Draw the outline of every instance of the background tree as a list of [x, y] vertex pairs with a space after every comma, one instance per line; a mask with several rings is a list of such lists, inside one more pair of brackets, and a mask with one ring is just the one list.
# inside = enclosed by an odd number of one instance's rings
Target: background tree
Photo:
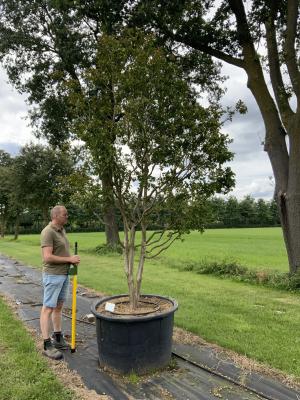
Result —
[[[141, 32], [128, 30], [121, 36], [116, 37], [104, 35], [99, 43], [96, 68], [89, 69], [84, 77], [85, 92], [77, 90], [77, 82], [73, 80], [68, 83], [69, 100], [77, 110], [73, 119], [73, 129], [80, 138], [86, 142], [94, 161], [96, 168], [104, 168], [108, 162], [112, 167], [114, 198], [122, 216], [124, 228], [124, 267], [129, 289], [131, 307], [136, 308], [140, 293], [144, 263], [146, 259], [154, 257], [170, 246], [173, 242], [190, 229], [202, 229], [205, 217], [202, 211], [203, 200], [216, 192], [228, 191], [233, 184], [233, 175], [230, 169], [223, 165], [233, 156], [227, 148], [228, 138], [221, 134], [219, 121], [222, 111], [215, 105], [205, 109], [196, 102], [197, 94], [184, 78], [184, 70], [170, 51], [165, 48], [158, 48], [154, 36], [144, 36]], [[90, 95], [108, 84], [113, 89], [114, 113], [123, 117], [117, 122], [107, 119], [107, 103], [103, 97]], [[148, 230], [163, 215], [164, 225], [149, 235]], [[136, 232], [141, 229], [141, 240], [137, 245]], [[111, 146], [110, 135], [115, 137], [114, 146]], [[136, 270], [135, 265], [137, 247], [139, 252]]]
[[[195, 50], [241, 68], [246, 72], [248, 79], [247, 85], [255, 98], [263, 118], [265, 126], [265, 149], [270, 159], [275, 179], [275, 198], [277, 203], [290, 266], [290, 272], [295, 273], [300, 269], [300, 139], [299, 131], [300, 111], [299, 33], [299, 1], [295, 0], [272, 1], [252, 0], [246, 2], [242, 0], [214, 1], [191, 0], [181, 1], [142, 0], [137, 2], [137, 13], [133, 23], [138, 23], [148, 28], [157, 30], [164, 39], [184, 46], [187, 52]], [[267, 67], [265, 71], [272, 86], [272, 92], [266, 82], [263, 71], [264, 59]], [[257, 49], [266, 49], [267, 54], [261, 57]], [[295, 100], [296, 106], [292, 107], [291, 96]]]
[[250, 196], [248, 195], [244, 197], [244, 198], [239, 204], [239, 213], [241, 217], [241, 223], [246, 224], [244, 225], [248, 226], [252, 224], [255, 223], [256, 219], [256, 205], [254, 199]]
[[[58, 0], [54, 2], [38, 0], [34, 2], [28, 0], [22, 1], [0, 0], [0, 56], [7, 71], [10, 80], [20, 91], [29, 94], [28, 101], [32, 106], [31, 111], [32, 122], [37, 126], [36, 134], [45, 136], [52, 145], [60, 146], [64, 141], [68, 140], [72, 133], [69, 129], [69, 122], [72, 117], [65, 101], [64, 94], [58, 90], [58, 84], [67, 79], [71, 78], [77, 81], [79, 90], [82, 74], [86, 69], [95, 65], [95, 57], [98, 40], [104, 32], [117, 32], [121, 25], [127, 1], [109, 2], [102, 0], [83, 2]], [[118, 230], [113, 207], [112, 179], [110, 169], [107, 165], [101, 172], [100, 176], [105, 194], [103, 206], [107, 243], [113, 245], [119, 242]], [[113, 98], [109, 97], [110, 87], [106, 91], [110, 107], [107, 115], [107, 119], [113, 119]]]
[[228, 200], [226, 201], [225, 205], [224, 222], [225, 226], [233, 227], [236, 226], [240, 226], [241, 222], [241, 219], [239, 205], [238, 201], [235, 197], [231, 196], [230, 196]]
[[0, 189], [1, 187], [0, 194], [0, 237], [4, 237], [5, 233], [10, 210], [11, 182], [11, 173], [12, 169], [11, 169], [13, 161], [10, 155], [2, 150], [0, 150]]
[[269, 226], [273, 224], [275, 225], [277, 221], [278, 220], [273, 220], [271, 210], [271, 204], [266, 202], [262, 199], [258, 199], [257, 203], [256, 204], [256, 213], [255, 211], [256, 217], [256, 224], [262, 226]]
[[15, 174], [16, 196], [21, 199], [26, 206], [30, 209], [38, 208], [41, 212], [43, 217], [43, 224], [46, 225], [49, 220], [49, 208], [58, 203], [66, 203], [70, 194], [65, 188], [67, 184], [67, 178], [71, 176], [75, 168], [75, 159], [70, 155], [70, 151], [66, 152], [59, 150], [54, 150], [49, 147], [38, 145], [30, 144], [23, 147], [14, 162], [15, 166]]

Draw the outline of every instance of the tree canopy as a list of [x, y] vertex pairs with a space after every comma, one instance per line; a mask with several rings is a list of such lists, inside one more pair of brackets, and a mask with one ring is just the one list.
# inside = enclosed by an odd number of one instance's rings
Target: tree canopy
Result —
[[[28, 94], [28, 101], [31, 106], [31, 118], [36, 130], [36, 135], [46, 137], [52, 145], [59, 146], [70, 137], [74, 139], [74, 133], [70, 127], [73, 114], [66, 101], [63, 83], [71, 79], [77, 82], [77, 91], [85, 90], [82, 86], [83, 77], [87, 69], [95, 67], [97, 60], [98, 43], [103, 35], [119, 35], [127, 24], [135, 3], [130, 0], [116, 2], [112, 1], [100, 0], [83, 3], [75, 1], [56, 1], [46, 2], [39, 0], [33, 3], [29, 1], [4, 1], [0, 0], [0, 58], [8, 73], [10, 81], [21, 91]], [[195, 84], [200, 85], [199, 96], [202, 91], [206, 91], [210, 101], [217, 101], [221, 93], [218, 83], [220, 79], [218, 66], [211, 61], [211, 57], [193, 51], [189, 51], [177, 58], [185, 68], [185, 77]], [[113, 245], [119, 241], [114, 209], [112, 208], [113, 200], [111, 171], [108, 163], [107, 168], [102, 169], [99, 176], [105, 189], [104, 208], [105, 212], [104, 219], [108, 244]], [[113, 114], [113, 99], [111, 95], [112, 91], [107, 87], [106, 93], [98, 90], [98, 95], [104, 96], [107, 101], [107, 118], [121, 118]], [[172, 48], [174, 54], [180, 49]]]
[[265, 126], [265, 136], [264, 145], [273, 169], [275, 180], [275, 197], [277, 201], [288, 255], [291, 272], [297, 272], [300, 267], [300, 248], [298, 244], [300, 239], [300, 152], [299, 139], [300, 103], [299, 38], [300, 6], [297, 0], [264, 1], [260, 0], [250, 0], [246, 2], [242, 0], [216, 1], [186, 0], [181, 1], [141, 0], [136, 3], [135, 13], [131, 23], [144, 26], [146, 30], [156, 31], [162, 39], [175, 45], [181, 44], [185, 49], [193, 50], [243, 69], [248, 77], [247, 85], [255, 98], [263, 118]]
[[[185, 69], [168, 48], [158, 47], [155, 35], [145, 35], [142, 31], [130, 29], [117, 36], [103, 35], [99, 43], [95, 67], [86, 70], [81, 83], [82, 90], [78, 90], [78, 81], [70, 79], [65, 85], [66, 97], [73, 108], [72, 129], [80, 139], [85, 141], [91, 153], [95, 167], [99, 171], [110, 165], [115, 203], [122, 215], [124, 230], [124, 238], [125, 272], [127, 277], [132, 307], [136, 306], [139, 295], [145, 259], [154, 257], [164, 250], [183, 233], [193, 229], [202, 229], [204, 223], [203, 202], [215, 192], [226, 193], [233, 184], [233, 173], [225, 163], [233, 157], [227, 147], [230, 140], [220, 131], [220, 118], [224, 111], [214, 103], [205, 109], [197, 101], [197, 92], [193, 87], [192, 83], [185, 79]], [[135, 233], [139, 228], [142, 232], [138, 268], [134, 275], [134, 265], [136, 246]], [[164, 225], [151, 234], [147, 234], [149, 227], [157, 223], [163, 212]], [[109, 98], [113, 98], [113, 119], [107, 117], [111, 106]]]

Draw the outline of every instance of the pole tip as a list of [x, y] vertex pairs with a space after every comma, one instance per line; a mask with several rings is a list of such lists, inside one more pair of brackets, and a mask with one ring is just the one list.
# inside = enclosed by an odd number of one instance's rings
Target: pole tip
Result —
[[76, 350], [77, 349], [71, 349], [71, 353], [74, 353]]

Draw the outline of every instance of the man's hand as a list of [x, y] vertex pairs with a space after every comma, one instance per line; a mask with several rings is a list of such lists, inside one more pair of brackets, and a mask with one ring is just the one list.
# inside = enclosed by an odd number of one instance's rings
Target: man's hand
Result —
[[77, 265], [80, 263], [80, 257], [78, 255], [74, 255], [70, 257], [70, 261], [68, 261], [72, 264]]

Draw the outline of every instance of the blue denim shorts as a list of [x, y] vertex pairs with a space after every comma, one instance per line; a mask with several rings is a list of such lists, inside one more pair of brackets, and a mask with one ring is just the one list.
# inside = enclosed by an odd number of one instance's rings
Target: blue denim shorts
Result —
[[44, 292], [43, 301], [43, 305], [51, 308], [55, 308], [59, 303], [63, 302], [67, 299], [69, 286], [69, 275], [55, 275], [43, 273], [43, 282]]

